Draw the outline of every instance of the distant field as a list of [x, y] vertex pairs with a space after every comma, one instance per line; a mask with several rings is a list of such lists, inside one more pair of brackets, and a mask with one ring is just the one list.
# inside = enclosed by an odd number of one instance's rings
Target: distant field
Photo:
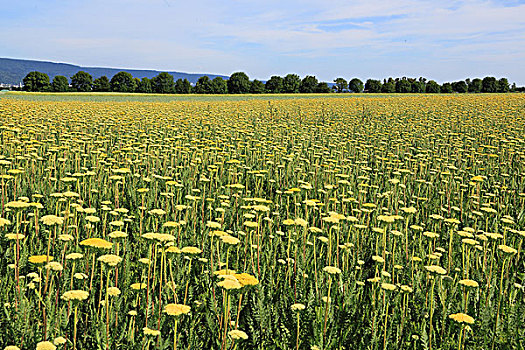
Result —
[[184, 101], [234, 101], [257, 100], [276, 100], [324, 98], [357, 98], [355, 97], [367, 98], [393, 96], [403, 96], [400, 94], [393, 95], [383, 94], [353, 94], [349, 93], [341, 94], [272, 94], [214, 95], [178, 94], [149, 94], [127, 93], [43, 93], [21, 92], [8, 92], [3, 94], [0, 98], [21, 99], [35, 101], [82, 101], [105, 102], [126, 102], [130, 101], [143, 102], [161, 102]]

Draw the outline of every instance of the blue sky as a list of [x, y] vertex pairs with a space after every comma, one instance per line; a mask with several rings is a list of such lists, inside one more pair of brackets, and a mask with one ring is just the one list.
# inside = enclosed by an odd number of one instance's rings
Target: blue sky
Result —
[[390, 76], [422, 76], [442, 82], [489, 75], [508, 78], [519, 85], [525, 85], [525, 0], [495, 1], [460, 0], [456, 1], [374, 0], [290, 0], [196, 0], [192, 1], [170, 0], [45, 0], [0, 0], [0, 57], [49, 60], [80, 65], [215, 73], [228, 75], [236, 71], [245, 71], [252, 78], [267, 79], [271, 76], [291, 73], [316, 75], [320, 80], [331, 81], [337, 77], [382, 78]]

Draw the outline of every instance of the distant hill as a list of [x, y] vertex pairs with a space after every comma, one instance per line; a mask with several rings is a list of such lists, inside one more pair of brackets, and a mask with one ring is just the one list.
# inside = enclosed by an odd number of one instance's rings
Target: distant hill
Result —
[[[18, 85], [27, 74], [32, 71], [37, 71], [45, 73], [50, 77], [50, 82], [57, 75], [62, 75], [69, 78], [79, 71], [85, 71], [92, 75], [94, 79], [104, 75], [111, 79], [112, 76], [121, 71], [128, 72], [138, 79], [143, 77], [152, 78], [162, 71], [150, 70], [142, 70], [119, 68], [85, 67], [63, 63], [57, 63], [44, 61], [28, 60], [4, 58], [0, 58], [0, 84], [9, 84]], [[227, 80], [229, 77], [220, 75], [201, 73], [187, 73], [170, 71], [169, 74], [173, 75], [175, 80], [181, 78], [185, 78], [192, 83], [196, 83], [199, 77], [206, 75], [211, 79], [219, 76]]]

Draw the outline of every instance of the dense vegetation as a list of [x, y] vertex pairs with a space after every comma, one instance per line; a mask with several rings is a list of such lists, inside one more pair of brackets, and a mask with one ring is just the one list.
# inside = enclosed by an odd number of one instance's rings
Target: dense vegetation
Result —
[[341, 77], [334, 80], [334, 84], [331, 89], [326, 82], [319, 82], [315, 76], [306, 76], [301, 79], [297, 74], [289, 74], [284, 77], [273, 76], [265, 83], [256, 79], [251, 81], [244, 72], [235, 72], [226, 80], [220, 77], [211, 79], [207, 76], [200, 77], [194, 86], [186, 79], [174, 80], [173, 76], [165, 72], [159, 74], [151, 79], [145, 78], [139, 79], [124, 71], [115, 74], [110, 80], [105, 75], [94, 80], [89, 73], [82, 71], [78, 72], [71, 77], [71, 86], [66, 86], [68, 79], [64, 76], [55, 76], [51, 84], [48, 76], [44, 73], [34, 71], [27, 74], [23, 81], [25, 91], [44, 92], [50, 91], [57, 92], [72, 91], [85, 92], [89, 91], [106, 92], [168, 93], [185, 94], [193, 93], [200, 94], [217, 94], [306, 93], [352, 92], [357, 93], [365, 92], [372, 93], [502, 93], [522, 91], [514, 83], [511, 87], [507, 78], [498, 79], [491, 77], [468, 79], [440, 85], [432, 80], [408, 78], [391, 78], [380, 80], [368, 79], [364, 84], [359, 78], [353, 78], [349, 82]]
[[[525, 96], [520, 94], [393, 95], [288, 99], [152, 103], [100, 101], [60, 101], [57, 93], [53, 102], [0, 97], [0, 181], [0, 343], [9, 350], [22, 349], [270, 349], [333, 350], [364, 349], [525, 349], [525, 260], [523, 256], [525, 233]], [[129, 79], [124, 75], [113, 81], [114, 87]]]

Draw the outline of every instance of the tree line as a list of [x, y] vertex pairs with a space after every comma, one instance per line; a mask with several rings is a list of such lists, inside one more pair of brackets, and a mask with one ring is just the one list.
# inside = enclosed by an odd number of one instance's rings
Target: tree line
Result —
[[315, 76], [308, 75], [301, 79], [297, 74], [289, 74], [283, 77], [279, 76], [273, 76], [265, 83], [259, 80], [250, 80], [247, 74], [243, 72], [235, 72], [226, 80], [220, 77], [211, 79], [207, 76], [201, 76], [194, 86], [186, 79], [179, 79], [175, 81], [171, 74], [163, 72], [152, 78], [134, 78], [130, 73], [123, 71], [116, 74], [110, 79], [105, 75], [95, 79], [87, 72], [79, 71], [70, 78], [59, 75], [55, 76], [51, 83], [48, 75], [41, 72], [34, 71], [27, 74], [23, 80], [23, 90], [41, 92], [85, 92], [94, 91], [99, 92], [154, 93], [166, 94], [170, 93], [185, 94], [195, 93], [199, 94], [288, 93], [328, 93], [333, 92], [340, 93], [349, 92], [360, 93], [364, 92], [373, 93], [500, 93], [519, 91], [524, 92], [525, 88], [519, 88], [514, 84], [510, 85], [507, 78], [498, 79], [491, 77], [477, 78], [439, 84], [435, 81], [424, 78], [390, 78], [382, 80], [368, 79], [365, 83], [357, 78], [347, 80], [341, 77], [335, 79], [332, 88], [325, 82], [319, 82]]

